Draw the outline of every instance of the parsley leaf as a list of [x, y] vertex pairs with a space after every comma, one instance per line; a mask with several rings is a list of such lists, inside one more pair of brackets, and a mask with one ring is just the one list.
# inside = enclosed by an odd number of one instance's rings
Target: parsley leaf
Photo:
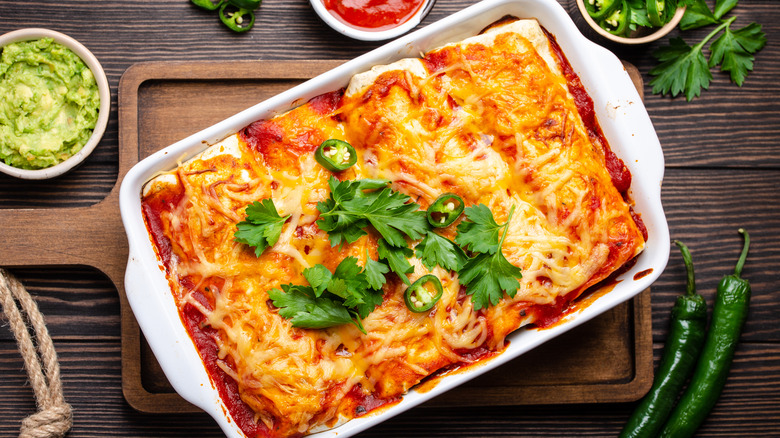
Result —
[[[369, 280], [369, 269], [364, 270], [358, 265], [356, 257], [347, 257], [340, 262], [333, 274], [323, 265], [319, 264], [304, 270], [303, 274], [310, 286], [287, 284], [281, 286], [282, 290], [274, 288], [268, 292], [275, 306], [279, 308], [279, 315], [290, 320], [295, 327], [320, 329], [344, 324], [352, 323], [365, 333], [361, 320], [369, 315], [383, 300], [383, 293], [379, 287], [373, 288], [379, 281], [375, 278]], [[379, 268], [373, 266], [371, 275], [375, 276]], [[374, 264], [384, 265], [369, 259]]]
[[460, 272], [460, 279], [467, 287], [467, 294], [471, 295], [475, 310], [498, 304], [504, 292], [511, 297], [515, 296], [520, 284], [517, 279], [522, 277], [521, 270], [507, 261], [500, 250], [493, 254], [482, 253], [468, 261]]
[[371, 224], [390, 244], [397, 247], [407, 245], [403, 235], [409, 236], [413, 241], [421, 238], [429, 227], [425, 212], [420, 210], [420, 206], [415, 203], [407, 203], [411, 198], [401, 193], [385, 188], [364, 213]]
[[458, 233], [454, 241], [460, 246], [473, 252], [488, 253], [492, 254], [496, 252], [499, 246], [499, 232], [503, 225], [498, 225], [495, 221], [491, 211], [484, 203], [479, 205], [468, 207], [464, 210], [467, 220], [462, 221], [457, 227]]
[[[467, 261], [459, 273], [461, 283], [467, 286], [466, 294], [472, 295], [472, 301], [476, 310], [497, 304], [505, 292], [510, 298], [515, 296], [520, 285], [518, 279], [522, 277], [522, 273], [520, 269], [509, 262], [502, 253], [501, 248], [506, 237], [509, 223], [514, 212], [514, 205], [510, 211], [507, 221], [498, 228], [504, 228], [504, 232], [493, 253], [485, 252], [477, 255]], [[493, 219], [491, 213], [491, 222], [496, 223]]]
[[369, 285], [373, 290], [380, 290], [386, 281], [385, 274], [389, 273], [390, 271], [389, 267], [385, 264], [367, 257], [366, 261], [365, 270], [366, 278]]
[[279, 315], [290, 320], [295, 327], [308, 328], [323, 328], [340, 325], [347, 323], [355, 323], [347, 309], [341, 304], [329, 298], [315, 297], [311, 287], [291, 285], [281, 285], [282, 290], [273, 289], [268, 292], [275, 306], [279, 308]]
[[[382, 304], [384, 295], [382, 290], [369, 289], [364, 296], [362, 303], [356, 305], [355, 309], [360, 319], [366, 318], [376, 307]], [[365, 333], [365, 329], [361, 331]]]
[[413, 272], [414, 268], [406, 258], [413, 256], [413, 251], [407, 247], [395, 247], [388, 244], [383, 238], [378, 241], [378, 253], [380, 258], [386, 261], [391, 271], [397, 274], [402, 281], [407, 285], [411, 284], [406, 274]]
[[315, 296], [318, 297], [326, 290], [333, 276], [331, 272], [323, 265], [318, 264], [310, 268], [303, 269], [303, 275], [312, 287], [314, 291]]
[[686, 10], [679, 24], [680, 29], [684, 31], [698, 28], [718, 23], [718, 17], [715, 16], [706, 3], [705, 0], [693, 0], [686, 8]]
[[271, 198], [267, 198], [259, 202], [257, 200], [245, 208], [246, 218], [237, 224], [237, 230], [234, 234], [234, 240], [255, 247], [255, 254], [259, 257], [266, 248], [275, 244], [279, 239], [283, 225], [289, 216], [280, 217]]
[[683, 92], [688, 101], [700, 95], [701, 89], [708, 89], [712, 77], [707, 62], [702, 52], [703, 42], [692, 48], [680, 38], [672, 38], [669, 45], [658, 49], [652, 54], [662, 63], [648, 72], [654, 77], [649, 84], [653, 87], [652, 91], [656, 94], [670, 94], [674, 97]]
[[738, 0], [717, 0], [715, 6], [713, 14], [714, 14], [715, 18], [719, 19], [723, 17], [727, 13], [737, 5]]
[[368, 283], [365, 276], [362, 272], [362, 268], [357, 263], [357, 258], [349, 256], [343, 259], [335, 270], [327, 287], [328, 292], [343, 298], [345, 307], [355, 307], [356, 305], [364, 303], [365, 290], [368, 289]]
[[741, 87], [747, 75], [753, 68], [753, 58], [752, 54], [764, 47], [766, 40], [765, 34], [761, 30], [761, 26], [755, 23], [733, 32], [727, 27], [722, 35], [712, 43], [709, 64], [711, 68], [721, 63], [721, 71], [729, 72], [731, 80]]
[[432, 270], [434, 266], [438, 265], [445, 269], [457, 271], [461, 269], [466, 262], [468, 258], [462, 249], [454, 243], [448, 239], [439, 235], [433, 231], [429, 231], [424, 238], [415, 248], [415, 254], [422, 262], [428, 270]]
[[349, 214], [344, 206], [345, 202], [353, 201], [356, 196], [363, 196], [363, 190], [375, 189], [384, 187], [390, 182], [386, 180], [373, 181], [377, 184], [372, 184], [366, 180], [356, 181], [348, 180], [340, 182], [335, 178], [331, 177], [329, 184], [331, 195], [327, 200], [318, 203], [317, 208], [321, 214], [321, 219], [316, 222], [320, 229], [329, 233], [330, 244], [334, 247], [343, 243], [352, 243], [367, 233], [362, 229], [367, 226], [369, 222], [358, 216]]
[[316, 222], [320, 229], [328, 233], [331, 246], [354, 242], [367, 232], [363, 229], [369, 225], [373, 226], [390, 245], [398, 247], [407, 246], [405, 237], [415, 240], [420, 239], [429, 228], [424, 211], [419, 210], [419, 205], [410, 201], [410, 197], [387, 187], [388, 180], [354, 180], [339, 181], [334, 177], [330, 178], [331, 197], [327, 200], [317, 204], [321, 219]]

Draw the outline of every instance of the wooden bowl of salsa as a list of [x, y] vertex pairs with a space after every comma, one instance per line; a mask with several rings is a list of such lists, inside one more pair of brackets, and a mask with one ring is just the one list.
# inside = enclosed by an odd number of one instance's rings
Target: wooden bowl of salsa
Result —
[[310, 0], [315, 11], [321, 19], [333, 29], [351, 38], [367, 41], [380, 41], [395, 38], [408, 32], [418, 25], [433, 7], [435, 0]]

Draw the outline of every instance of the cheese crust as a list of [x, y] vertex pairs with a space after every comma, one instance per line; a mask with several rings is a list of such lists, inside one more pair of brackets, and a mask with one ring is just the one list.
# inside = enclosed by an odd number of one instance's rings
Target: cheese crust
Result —
[[[519, 20], [492, 27], [481, 35], [427, 52], [422, 59], [407, 59], [354, 76], [347, 89], [328, 93], [275, 118], [256, 122], [146, 185], [142, 194], [145, 219], [180, 312], [215, 382], [227, 376], [241, 401], [227, 405], [234, 417], [249, 413], [253, 427], [246, 435], [295, 436], [334, 426], [397, 399], [424, 378], [444, 368], [466, 364], [503, 350], [506, 336], [526, 324], [538, 323], [620, 268], [643, 250], [645, 240], [624, 196], [614, 185], [604, 157], [608, 146], [592, 135], [583, 121], [549, 37], [535, 20]], [[431, 313], [409, 312], [403, 300], [404, 284], [388, 275], [383, 302], [363, 322], [366, 335], [350, 324], [319, 330], [295, 328], [270, 304], [268, 291], [283, 284], [307, 284], [301, 270], [321, 263], [332, 271], [347, 256], [377, 259], [377, 236], [374, 232], [340, 248], [330, 246], [327, 234], [317, 227], [317, 203], [329, 198], [328, 179], [332, 174], [314, 161], [314, 150], [327, 138], [344, 139], [358, 152], [357, 165], [339, 174], [339, 179], [381, 178], [425, 208], [446, 191], [460, 195], [467, 205], [486, 204], [498, 223], [505, 223], [512, 205], [515, 209], [502, 250], [508, 261], [523, 270], [518, 293], [486, 309], [476, 310], [455, 272], [436, 267], [430, 272], [415, 258], [411, 282], [429, 272], [440, 278], [445, 292]], [[232, 238], [248, 204], [271, 197], [281, 216], [290, 215], [277, 242], [259, 256]], [[455, 239], [454, 225], [442, 230], [444, 236]], [[213, 354], [205, 354], [205, 344], [213, 345]]]

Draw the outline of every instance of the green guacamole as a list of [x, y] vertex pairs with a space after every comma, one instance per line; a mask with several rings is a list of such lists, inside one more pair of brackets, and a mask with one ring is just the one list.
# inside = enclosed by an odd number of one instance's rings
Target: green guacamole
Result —
[[19, 42], [2, 47], [0, 58], [0, 147], [0, 159], [7, 164], [22, 169], [37, 169], [49, 167], [62, 162], [76, 153], [86, 144], [96, 125], [100, 100], [96, 81], [91, 71], [74, 52], [48, 38]]

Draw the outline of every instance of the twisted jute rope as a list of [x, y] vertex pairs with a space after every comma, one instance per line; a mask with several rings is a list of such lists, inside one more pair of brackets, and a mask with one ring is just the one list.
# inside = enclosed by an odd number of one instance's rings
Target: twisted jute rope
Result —
[[[18, 344], [37, 402], [38, 412], [22, 420], [19, 438], [62, 438], [72, 427], [72, 408], [64, 399], [60, 377], [60, 370], [55, 349], [42, 315], [35, 302], [19, 281], [5, 270], [0, 269], [0, 302]], [[37, 343], [37, 349], [23, 316], [23, 312], [33, 330]], [[21, 305], [21, 309], [17, 306], [17, 302]]]

